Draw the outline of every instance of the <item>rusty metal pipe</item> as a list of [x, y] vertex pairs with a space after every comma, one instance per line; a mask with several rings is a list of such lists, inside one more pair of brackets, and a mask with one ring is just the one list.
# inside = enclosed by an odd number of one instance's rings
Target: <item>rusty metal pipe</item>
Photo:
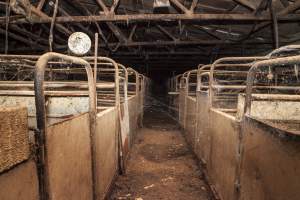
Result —
[[[127, 70], [125, 66], [121, 64], [118, 64], [119, 67], [125, 72], [124, 75], [123, 87], [124, 97], [124, 111], [125, 129], [129, 131], [129, 122], [128, 97], [127, 91], [128, 81], [128, 74]], [[121, 175], [125, 173], [125, 164], [124, 157], [123, 152], [124, 154], [123, 145], [122, 130], [125, 130], [121, 128], [122, 124], [122, 120], [121, 105], [119, 105], [118, 110], [119, 122], [120, 126], [120, 130], [121, 130], [119, 134], [120, 141], [120, 150], [119, 154], [120, 158], [119, 161]], [[121, 101], [120, 99], [119, 101]]]
[[40, 194], [41, 199], [47, 200], [49, 197], [48, 169], [44, 162], [47, 160], [47, 154], [46, 143], [47, 145], [46, 136], [46, 111], [45, 102], [44, 81], [45, 69], [49, 60], [56, 58], [58, 58], [75, 63], [80, 64], [85, 66], [86, 71], [88, 79], [89, 91], [89, 107], [90, 129], [91, 146], [92, 162], [92, 167], [93, 191], [93, 195], [95, 198], [95, 158], [94, 160], [95, 145], [93, 144], [94, 140], [95, 127], [96, 101], [96, 94], [95, 83], [93, 79], [93, 74], [92, 69], [89, 63], [84, 60], [84, 59], [52, 52], [50, 52], [42, 55], [37, 61], [34, 79], [35, 102], [36, 106], [36, 116], [38, 133], [37, 137], [39, 145], [39, 149], [38, 154], [39, 162], [42, 166], [40, 173], [40, 179], [41, 183]]

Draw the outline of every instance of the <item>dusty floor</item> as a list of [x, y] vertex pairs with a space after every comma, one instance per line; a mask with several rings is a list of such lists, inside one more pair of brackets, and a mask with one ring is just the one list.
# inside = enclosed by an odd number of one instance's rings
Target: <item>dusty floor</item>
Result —
[[173, 120], [159, 107], [153, 106], [145, 112], [144, 121], [144, 128], [140, 129], [139, 134], [137, 137], [128, 162], [126, 175], [118, 177], [111, 195], [109, 199], [125, 199], [148, 200], [164, 199], [181, 200], [202, 200], [211, 199], [208, 188], [203, 179], [203, 176], [193, 155], [188, 148], [186, 143], [175, 121]]

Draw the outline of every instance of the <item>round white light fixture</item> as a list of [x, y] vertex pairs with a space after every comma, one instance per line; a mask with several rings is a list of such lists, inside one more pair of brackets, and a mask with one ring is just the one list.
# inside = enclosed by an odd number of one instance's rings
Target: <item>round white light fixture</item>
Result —
[[91, 46], [91, 40], [88, 35], [82, 32], [76, 32], [72, 34], [71, 34], [68, 40], [68, 47], [71, 52], [77, 55], [85, 55], [90, 50]]

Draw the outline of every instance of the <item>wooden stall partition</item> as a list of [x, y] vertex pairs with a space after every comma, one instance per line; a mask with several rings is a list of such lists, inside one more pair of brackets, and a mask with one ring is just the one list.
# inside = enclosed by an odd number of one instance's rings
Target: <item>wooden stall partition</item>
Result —
[[185, 117], [185, 113], [184, 110], [185, 112], [186, 99], [186, 95], [185, 88], [180, 88], [179, 97], [179, 124], [184, 130], [185, 126], [184, 128]]
[[[244, 117], [243, 124], [243, 152], [241, 168], [240, 181], [241, 188], [240, 191], [240, 199], [256, 199], [260, 200], [265, 199], [279, 200], [284, 199], [299, 199], [300, 194], [299, 190], [300, 184], [298, 177], [300, 173], [299, 167], [300, 163], [300, 156], [297, 154], [300, 152], [299, 119], [299, 95], [260, 94], [252, 94], [251, 109]], [[239, 95], [240, 108], [244, 106], [245, 99], [245, 95]]]
[[210, 112], [210, 126], [211, 146], [209, 160], [207, 164], [207, 170], [213, 185], [215, 186], [216, 190], [221, 198], [225, 200], [231, 200], [236, 198], [235, 187], [236, 180], [237, 176], [237, 168], [239, 164], [240, 150], [239, 152], [240, 142], [240, 122], [233, 116], [227, 113], [220, 111], [217, 109], [212, 108]]
[[[292, 200], [299, 199], [300, 194], [299, 189], [300, 184], [299, 179], [300, 172], [299, 168], [300, 162], [300, 158], [299, 154], [300, 148], [300, 112], [299, 95], [298, 91], [299, 85], [298, 77], [299, 69], [295, 67], [300, 63], [300, 56], [290, 56], [271, 59], [254, 63], [247, 76], [247, 85], [245, 97], [240, 94], [239, 99], [244, 108], [245, 114], [243, 118], [243, 154], [240, 173], [240, 199], [256, 199], [260, 200], [265, 199], [279, 200], [284, 199]], [[254, 89], [261, 85], [264, 79], [259, 79], [258, 73], [263, 70], [268, 70], [273, 72], [272, 76], [276, 77], [276, 85], [270, 84], [267, 91], [263, 91], [258, 94]]]
[[28, 114], [26, 106], [18, 104], [11, 105], [8, 100], [4, 97], [0, 99], [0, 170], [0, 199], [7, 200], [28, 200], [26, 199], [35, 200], [39, 200], [39, 194], [38, 171], [32, 155], [33, 153], [31, 146], [30, 139], [33, 133], [29, 130], [28, 121]]
[[128, 99], [129, 117], [129, 141], [130, 145], [128, 146], [132, 147], [134, 140], [134, 139], [136, 136], [137, 131], [138, 127], [138, 97], [136, 94]]
[[209, 96], [208, 84], [209, 78], [209, 71], [210, 65], [204, 65], [200, 64], [198, 65], [197, 76], [196, 99], [196, 123], [195, 142], [194, 151], [196, 155], [203, 165], [205, 167], [209, 159], [211, 144], [211, 138], [209, 128], [210, 119], [209, 121], [210, 114], [209, 116], [210, 111]]
[[97, 114], [96, 123], [96, 131], [95, 138], [96, 152], [95, 156], [96, 162], [96, 174], [95, 172], [96, 180], [96, 192], [98, 199], [104, 199], [108, 192], [113, 181], [117, 174], [118, 164], [118, 137], [117, 133], [118, 129], [116, 108], [113, 107], [101, 112]]
[[210, 122], [209, 117], [210, 119], [209, 111], [210, 113], [208, 91], [200, 91], [198, 92], [197, 93], [197, 126], [195, 138], [195, 146], [194, 150], [197, 156], [202, 162], [202, 164], [206, 165], [208, 163], [211, 149], [211, 137], [209, 129], [210, 127]]
[[242, 163], [241, 176], [241, 188], [240, 199], [246, 200], [250, 199], [265, 200], [294, 200], [299, 199], [300, 193], [299, 189], [300, 185], [299, 177], [300, 175], [300, 154], [299, 156], [300, 148], [300, 140], [299, 136], [293, 136], [286, 132], [277, 129], [264, 123], [258, 121], [249, 117], [245, 117], [245, 120], [243, 124], [244, 129], [243, 134], [243, 147], [244, 151]]
[[39, 185], [38, 181], [37, 170], [35, 162], [32, 158], [28, 160], [23, 162], [8, 171], [5, 172], [0, 174], [0, 199], [7, 200], [39, 200], [39, 188], [38, 190]]
[[187, 96], [186, 99], [186, 107], [187, 105], [186, 112], [186, 123], [185, 121], [186, 126], [185, 127], [186, 137], [188, 141], [191, 146], [191, 148], [194, 148], [195, 144], [196, 123], [196, 118], [197, 120], [196, 113], [196, 98], [194, 97]]
[[46, 147], [48, 154], [46, 164], [48, 173], [49, 191], [50, 199], [60, 200], [69, 199], [77, 200], [84, 199], [92, 199], [92, 183], [91, 160], [91, 156], [89, 120], [89, 115], [85, 113], [47, 127], [46, 137], [47, 139]]

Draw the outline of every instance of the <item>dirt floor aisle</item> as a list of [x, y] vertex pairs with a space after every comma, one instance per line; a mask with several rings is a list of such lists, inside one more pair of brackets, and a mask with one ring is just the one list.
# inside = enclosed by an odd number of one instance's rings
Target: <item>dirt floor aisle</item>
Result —
[[201, 169], [197, 166], [197, 162], [188, 148], [186, 143], [175, 121], [173, 120], [159, 107], [152, 107], [145, 112], [144, 121], [144, 128], [140, 129], [139, 133], [135, 142], [127, 167], [127, 171], [125, 176], [119, 176], [116, 182], [110, 199], [125, 199], [148, 200], [164, 199], [181, 200], [202, 200], [211, 199], [208, 188], [203, 179]]

